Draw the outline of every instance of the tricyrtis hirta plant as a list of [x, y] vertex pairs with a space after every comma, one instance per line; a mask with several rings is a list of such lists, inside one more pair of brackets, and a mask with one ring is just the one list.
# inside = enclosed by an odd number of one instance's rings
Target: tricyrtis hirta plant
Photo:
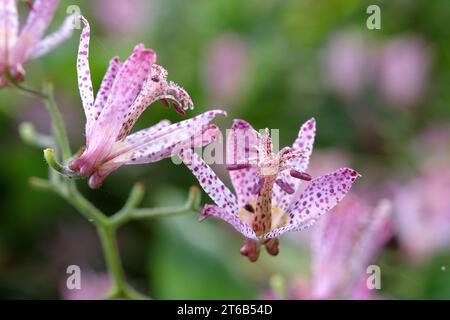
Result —
[[[22, 125], [20, 132], [25, 141], [35, 146], [47, 147], [44, 151], [45, 159], [53, 169], [48, 180], [32, 178], [32, 185], [43, 190], [52, 191], [63, 198], [94, 224], [100, 239], [111, 281], [111, 289], [106, 298], [121, 298], [136, 299], [147, 298], [128, 285], [120, 258], [115, 236], [118, 228], [130, 220], [186, 213], [199, 212], [200, 192], [196, 187], [191, 188], [187, 202], [181, 206], [158, 208], [137, 208], [144, 197], [144, 185], [138, 182], [133, 188], [124, 206], [113, 215], [106, 215], [80, 193], [73, 178], [82, 177], [89, 177], [89, 185], [93, 188], [98, 187], [109, 173], [125, 164], [145, 163], [154, 162], [177, 153], [180, 148], [201, 147], [217, 139], [219, 135], [219, 129], [209, 122], [217, 115], [227, 115], [223, 110], [212, 110], [187, 120], [172, 124], [166, 119], [149, 128], [130, 134], [130, 130], [146, 107], [159, 99], [168, 107], [172, 105], [177, 112], [184, 115], [186, 109], [193, 108], [193, 104], [188, 94], [176, 84], [166, 81], [167, 72], [160, 66], [155, 64], [156, 56], [154, 51], [146, 48], [141, 44], [136, 46], [130, 57], [122, 64], [117, 57], [112, 58], [95, 100], [91, 81], [88, 57], [90, 31], [87, 19], [80, 17], [84, 25], [80, 41], [77, 64], [78, 78], [81, 97], [86, 116], [86, 145], [76, 156], [72, 154], [62, 118], [53, 95], [53, 85], [44, 81], [44, 92], [23, 89], [20, 85], [15, 87], [44, 99], [52, 119], [53, 136], [37, 134], [31, 124]], [[65, 163], [60, 165], [59, 158]]]
[[149, 105], [158, 100], [162, 100], [167, 106], [171, 100], [173, 106], [178, 113], [185, 114], [184, 109], [193, 108], [193, 104], [188, 94], [179, 86], [166, 80], [167, 72], [160, 66], [156, 64], [156, 54], [153, 50], [145, 48], [142, 44], [137, 45], [131, 55], [125, 62], [121, 63], [118, 57], [113, 57], [95, 99], [93, 93], [88, 59], [90, 31], [88, 21], [81, 16], [84, 26], [80, 40], [77, 64], [79, 89], [86, 117], [86, 145], [80, 156], [69, 163], [68, 168], [83, 177], [89, 177], [89, 187], [94, 188], [99, 187], [108, 174], [123, 165], [155, 162], [172, 155], [176, 147], [194, 141], [196, 147], [200, 147], [216, 139], [218, 132], [216, 126], [207, 124], [218, 114], [226, 115], [224, 111], [218, 110], [211, 111], [185, 121], [171, 125], [168, 119], [148, 128], [129, 135], [130, 131], [140, 115]]
[[13, 81], [20, 82], [25, 79], [25, 72], [23, 65], [28, 59], [35, 59], [45, 54], [50, 51], [71, 35], [73, 28], [74, 15], [67, 18], [60, 29], [52, 34], [42, 39], [45, 31], [50, 23], [59, 2], [58, 0], [36, 0], [31, 6], [31, 10], [24, 26], [19, 34], [19, 21], [17, 4], [18, 0], [0, 0], [0, 88], [8, 85], [7, 77], [11, 77]]
[[[207, 194], [213, 199], [216, 205], [206, 205], [201, 217], [203, 219], [213, 215], [228, 222], [245, 237], [245, 243], [240, 252], [254, 262], [258, 259], [261, 245], [265, 246], [270, 255], [278, 255], [278, 237], [285, 232], [302, 230], [313, 225], [319, 217], [333, 208], [346, 194], [359, 174], [350, 168], [342, 168], [328, 174], [312, 179], [306, 172], [312, 151], [315, 134], [315, 120], [311, 119], [300, 128], [298, 137], [292, 146], [281, 149], [279, 153], [274, 153], [268, 130], [262, 135], [253, 129], [250, 124], [242, 120], [235, 120], [227, 139], [227, 152], [232, 154], [227, 159], [231, 180], [235, 190], [236, 196], [225, 186], [207, 164], [195, 153], [190, 149], [180, 150], [180, 158], [194, 174]], [[300, 181], [309, 181], [306, 189], [300, 186]]]

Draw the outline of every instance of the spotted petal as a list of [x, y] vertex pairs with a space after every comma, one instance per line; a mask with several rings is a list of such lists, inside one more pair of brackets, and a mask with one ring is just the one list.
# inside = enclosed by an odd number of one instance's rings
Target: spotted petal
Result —
[[163, 120], [156, 125], [146, 129], [137, 132], [129, 136], [123, 141], [118, 141], [115, 146], [113, 151], [96, 170], [89, 179], [89, 184], [91, 188], [97, 188], [110, 173], [116, 170], [123, 165], [152, 163], [177, 154], [180, 149], [193, 147], [201, 147], [215, 141], [220, 135], [220, 131], [215, 124], [200, 123], [198, 119], [209, 119], [205, 116], [197, 119], [198, 126], [184, 126], [176, 124], [170, 125], [169, 120]]
[[357, 172], [349, 168], [341, 168], [334, 172], [317, 178], [311, 181], [303, 193], [295, 200], [287, 213], [287, 218], [286, 225], [278, 228], [264, 235], [265, 238], [274, 238], [286, 232], [302, 230], [312, 226], [320, 217], [331, 209], [342, 200], [351, 187], [353, 183], [359, 175]]
[[[127, 138], [123, 143], [119, 142], [120, 145], [124, 144], [126, 149], [131, 147], [131, 150], [112, 160], [117, 163], [120, 162], [126, 164], [141, 164], [155, 162], [160, 160], [177, 154], [180, 149], [192, 147], [202, 147], [216, 140], [220, 135], [220, 131], [215, 124], [204, 125], [200, 127], [181, 130], [176, 129], [176, 123], [168, 128], [168, 130], [162, 129], [154, 134], [154, 137], [149, 136], [145, 138], [143, 143], [139, 142], [132, 144], [130, 141], [139, 139], [133, 135]], [[138, 133], [142, 138], [142, 133], [138, 131]], [[165, 130], [166, 134], [160, 134]], [[130, 145], [126, 145], [129, 140]], [[120, 154], [121, 149], [117, 150]], [[170, 131], [173, 127], [175, 130]]]
[[89, 64], [89, 52], [90, 30], [90, 26], [88, 21], [84, 17], [80, 17], [80, 18], [84, 25], [80, 37], [77, 62], [77, 69], [78, 85], [81, 98], [86, 118], [86, 136], [89, 138], [90, 129], [97, 118], [98, 117], [93, 107], [94, 105], [94, 98], [93, 89]]
[[238, 207], [236, 198], [217, 176], [213, 170], [191, 149], [183, 149], [179, 152], [179, 156], [183, 162], [192, 172], [199, 182], [203, 189], [218, 206], [229, 214], [238, 217]]
[[86, 130], [86, 134], [87, 144], [89, 144], [90, 136], [91, 135], [90, 130], [93, 124], [98, 118], [101, 113], [109, 95], [111, 91], [112, 86], [117, 75], [121, 67], [120, 59], [116, 56], [111, 59], [109, 63], [109, 66], [104, 76], [98, 92], [97, 93], [94, 103], [94, 106], [91, 112], [92, 117], [90, 121], [87, 121]]
[[117, 139], [120, 131], [125, 124], [130, 121], [129, 113], [131, 112], [130, 108], [141, 90], [150, 72], [151, 67], [156, 59], [156, 55], [154, 51], [150, 49], [146, 49], [142, 43], [134, 47], [134, 51], [131, 55], [124, 63], [120, 69], [116, 77], [105, 105], [98, 119], [94, 126], [104, 134], [108, 134], [115, 140]]
[[123, 162], [127, 164], [138, 163], [146, 163], [156, 161], [155, 159], [166, 153], [170, 156], [175, 147], [181, 146], [188, 147], [184, 142], [194, 142], [196, 147], [200, 147], [211, 142], [218, 136], [218, 131], [206, 125], [218, 115], [226, 116], [226, 112], [222, 110], [212, 110], [186, 120], [170, 125], [167, 123], [162, 123], [157, 127], [153, 127], [139, 131], [126, 137], [124, 141], [117, 143], [115, 148], [109, 158], [115, 158], [115, 162]]
[[128, 134], [140, 115], [149, 105], [158, 100], [166, 101], [170, 99], [174, 101], [173, 104], [177, 112], [183, 115], [186, 113], [181, 108], [181, 104], [184, 103], [186, 108], [193, 108], [193, 103], [187, 92], [177, 85], [172, 82], [167, 83], [167, 71], [159, 65], [153, 64], [150, 73], [145, 81], [139, 94], [129, 109], [120, 132], [117, 139], [120, 140]]
[[105, 160], [105, 157], [109, 157], [116, 143], [119, 132], [123, 125], [130, 106], [133, 102], [141, 89], [146, 77], [155, 58], [153, 50], [145, 49], [143, 45], [137, 45], [132, 54], [125, 62], [120, 69], [115, 79], [109, 96], [106, 103], [97, 119], [92, 126], [91, 133], [85, 154], [88, 159], [95, 159], [95, 162], [89, 165], [86, 170], [93, 168]]
[[[258, 137], [257, 133], [248, 122], [239, 119], [235, 119], [231, 129], [228, 133], [227, 138], [227, 164], [233, 164], [248, 163], [252, 153], [250, 149], [251, 148], [258, 145]], [[257, 195], [252, 191], [258, 182], [258, 168], [254, 165], [237, 170], [233, 170], [229, 172], [232, 183], [238, 199], [239, 207], [243, 207], [256, 199]]]
[[[315, 135], [316, 127], [315, 119], [313, 118], [304, 123], [299, 130], [298, 136], [291, 148], [296, 151], [304, 151], [304, 156], [299, 158], [295, 158], [287, 161], [287, 165], [291, 166], [301, 173], [307, 170], [311, 154], [312, 154]], [[293, 195], [289, 194], [284, 191], [277, 185], [276, 185], [273, 192], [274, 202], [276, 206], [280, 208], [282, 213], [286, 212], [295, 194]], [[290, 170], [286, 170], [279, 174], [279, 179], [286, 183], [295, 190], [299, 189], [301, 181], [295, 178], [290, 175]]]
[[210, 216], [214, 216], [223, 220], [233, 226], [235, 230], [241, 233], [244, 237], [256, 240], [258, 239], [255, 233], [247, 224], [240, 220], [238, 216], [234, 215], [223, 209], [218, 207], [218, 206], [206, 204], [201, 216], [201, 220], [202, 220]]

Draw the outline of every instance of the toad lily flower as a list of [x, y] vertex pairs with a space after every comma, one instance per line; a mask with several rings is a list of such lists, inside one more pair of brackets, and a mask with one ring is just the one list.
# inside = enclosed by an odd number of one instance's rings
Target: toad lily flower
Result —
[[180, 105], [184, 104], [184, 109], [193, 108], [192, 102], [188, 94], [176, 84], [166, 81], [167, 72], [160, 66], [155, 64], [156, 58], [155, 52], [146, 48], [141, 44], [136, 46], [130, 57], [122, 64], [117, 57], [112, 58], [95, 100], [93, 95], [88, 58], [90, 31], [88, 21], [81, 16], [84, 27], [80, 40], [77, 66], [79, 88], [87, 121], [86, 126], [86, 146], [82, 154], [76, 159], [70, 162], [69, 169], [84, 177], [89, 177], [89, 187], [98, 188], [108, 174], [125, 164], [140, 164], [154, 162], [171, 156], [180, 145], [193, 141], [194, 147], [199, 147], [211, 142], [218, 137], [218, 128], [212, 124], [208, 124], [217, 114], [226, 115], [224, 111], [218, 110], [210, 111], [188, 120], [171, 125], [169, 121], [165, 120], [149, 128], [128, 135], [136, 121], [145, 108], [157, 100], [166, 99], [174, 100], [172, 104], [178, 112], [185, 114]]
[[[306, 172], [312, 150], [315, 133], [315, 120], [311, 119], [302, 126], [297, 139], [291, 148], [284, 148], [277, 154], [273, 153], [271, 140], [267, 130], [262, 136], [243, 120], [235, 120], [227, 140], [227, 151], [231, 153], [233, 162], [228, 165], [232, 183], [236, 192], [236, 196], [222, 183], [208, 165], [195, 153], [188, 149], [181, 150], [179, 156], [196, 177], [205, 191], [217, 205], [206, 205], [202, 214], [202, 220], [213, 215], [229, 223], [246, 238], [240, 254], [248, 257], [250, 261], [256, 261], [259, 256], [261, 244], [265, 246], [270, 255], [278, 255], [278, 237], [285, 232], [302, 230], [311, 226], [325, 213], [332, 209], [345, 195], [359, 174], [350, 168], [342, 168], [329, 174], [312, 179]], [[310, 181], [304, 192], [300, 186], [300, 180]], [[256, 153], [256, 159], [251, 157], [251, 151]]]
[[72, 34], [73, 26], [74, 16], [69, 16], [65, 21], [59, 30], [48, 36], [43, 39], [42, 38], [53, 16], [55, 10], [59, 2], [58, 0], [36, 0], [31, 6], [31, 11], [23, 28], [19, 35], [18, 33], [19, 23], [17, 4], [17, 0], [0, 0], [0, 88], [7, 86], [7, 74], [15, 81], [20, 82], [24, 80], [25, 76], [23, 65], [27, 60], [37, 58], [45, 54], [53, 49]]

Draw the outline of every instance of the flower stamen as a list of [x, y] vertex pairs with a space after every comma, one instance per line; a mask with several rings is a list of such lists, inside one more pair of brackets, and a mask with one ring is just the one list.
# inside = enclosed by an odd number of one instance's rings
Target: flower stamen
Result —
[[312, 179], [311, 175], [305, 172], [301, 172], [294, 169], [291, 169], [290, 171], [290, 175], [295, 178], [306, 181], [311, 181]]
[[275, 182], [283, 191], [289, 194], [293, 194], [295, 191], [290, 185], [281, 179], [276, 179]]

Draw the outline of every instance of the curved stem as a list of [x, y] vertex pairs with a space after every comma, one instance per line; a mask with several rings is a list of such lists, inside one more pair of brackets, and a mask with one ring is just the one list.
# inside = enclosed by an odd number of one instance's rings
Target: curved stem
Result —
[[50, 82], [45, 82], [43, 87], [45, 96], [46, 104], [52, 118], [54, 135], [57, 141], [60, 148], [63, 162], [65, 162], [70, 159], [71, 155], [70, 147], [65, 128], [63, 120], [60, 112], [56, 104], [53, 93], [53, 86]]
[[[179, 215], [194, 212], [199, 212], [200, 210], [201, 193], [197, 187], [193, 186], [190, 189], [188, 198], [184, 204], [179, 206], [170, 207], [152, 208], [134, 208], [137, 206], [123, 207], [128, 209], [126, 210], [123, 209], [109, 219], [111, 223], [116, 226], [122, 225], [130, 220], [135, 220], [153, 218], [162, 216], [166, 217]], [[129, 201], [132, 197], [130, 195]]]
[[44, 149], [44, 157], [48, 165], [54, 170], [64, 176], [68, 178], [79, 178], [81, 177], [77, 173], [72, 171], [58, 162], [55, 157], [55, 153], [53, 149], [51, 148], [46, 148], [48, 149]]
[[[44, 180], [37, 178], [30, 179], [30, 183], [35, 187], [56, 193], [62, 197], [74, 207], [85, 217], [95, 225], [100, 239], [108, 272], [112, 280], [112, 288], [106, 298], [149, 299], [149, 297], [141, 294], [128, 285], [122, 264], [117, 243], [116, 234], [117, 228], [131, 219], [137, 219], [181, 214], [199, 210], [200, 194], [198, 188], [192, 186], [186, 203], [180, 206], [170, 208], [136, 209], [144, 197], [144, 185], [138, 182], [133, 188], [127, 201], [121, 210], [109, 218], [82, 195], [78, 190], [75, 183], [71, 178], [79, 178], [77, 174], [58, 162], [54, 149], [48, 148], [44, 151], [44, 156], [49, 166], [57, 172], [69, 179], [56, 179]], [[72, 155], [63, 120], [53, 95], [53, 87], [51, 83], [44, 83], [44, 94], [32, 91], [33, 94], [45, 99], [53, 124], [53, 134], [62, 156], [63, 163], [67, 162]], [[31, 144], [41, 146], [53, 142], [50, 146], [57, 147], [50, 137], [37, 136], [31, 123], [21, 126], [20, 131], [23, 139]], [[23, 91], [29, 91], [14, 83], [15, 86]]]
[[98, 225], [97, 230], [101, 243], [104, 255], [105, 255], [105, 260], [108, 270], [113, 282], [112, 288], [111, 290], [119, 296], [123, 294], [123, 291], [126, 286], [126, 282], [123, 268], [121, 262], [120, 258], [117, 244], [115, 236], [115, 228], [111, 227], [108, 225]]
[[137, 207], [141, 202], [143, 198], [145, 190], [144, 185], [139, 182], [134, 185], [126, 202], [123, 208], [115, 214], [109, 218], [111, 225], [117, 227], [123, 224], [129, 220], [129, 216], [131, 211]]
[[66, 179], [67, 183], [67, 188], [68, 192], [66, 193], [64, 198], [70, 203], [81, 213], [90, 221], [94, 222], [97, 225], [105, 225], [109, 223], [108, 218], [79, 192], [74, 181], [67, 181]]
[[[35, 178], [30, 179], [30, 184], [35, 187], [48, 191], [54, 192], [62, 197], [74, 207], [85, 217], [95, 225], [101, 242], [107, 268], [113, 282], [111, 291], [107, 298], [146, 299], [150, 299], [146, 296], [141, 294], [129, 286], [126, 280], [117, 244], [116, 235], [117, 227], [128, 219], [129, 213], [142, 201], [144, 190], [143, 184], [136, 184], [132, 191], [128, 200], [123, 209], [110, 218], [97, 208], [79, 192], [74, 181], [69, 178], [77, 178], [78, 175], [58, 162], [54, 150], [50, 148], [44, 149], [44, 156], [49, 166], [57, 172], [70, 179], [55, 179], [51, 176], [50, 180], [46, 180]], [[62, 156], [63, 163], [66, 163], [72, 156], [63, 120], [60, 113], [53, 96], [53, 87], [49, 82], [44, 85], [44, 95], [38, 95], [44, 98], [52, 119], [53, 125], [53, 133]], [[32, 144], [41, 146], [45, 139], [40, 139], [36, 140], [37, 136], [33, 126], [28, 124], [21, 127], [21, 134], [23, 139]], [[49, 143], [51, 139], [46, 139], [45, 143]]]
[[45, 94], [36, 90], [25, 87], [17, 82], [15, 79], [10, 76], [9, 72], [7, 72], [4, 74], [8, 83], [12, 85], [20, 91], [26, 94], [34, 96], [42, 99], [46, 99], [47, 97]]

